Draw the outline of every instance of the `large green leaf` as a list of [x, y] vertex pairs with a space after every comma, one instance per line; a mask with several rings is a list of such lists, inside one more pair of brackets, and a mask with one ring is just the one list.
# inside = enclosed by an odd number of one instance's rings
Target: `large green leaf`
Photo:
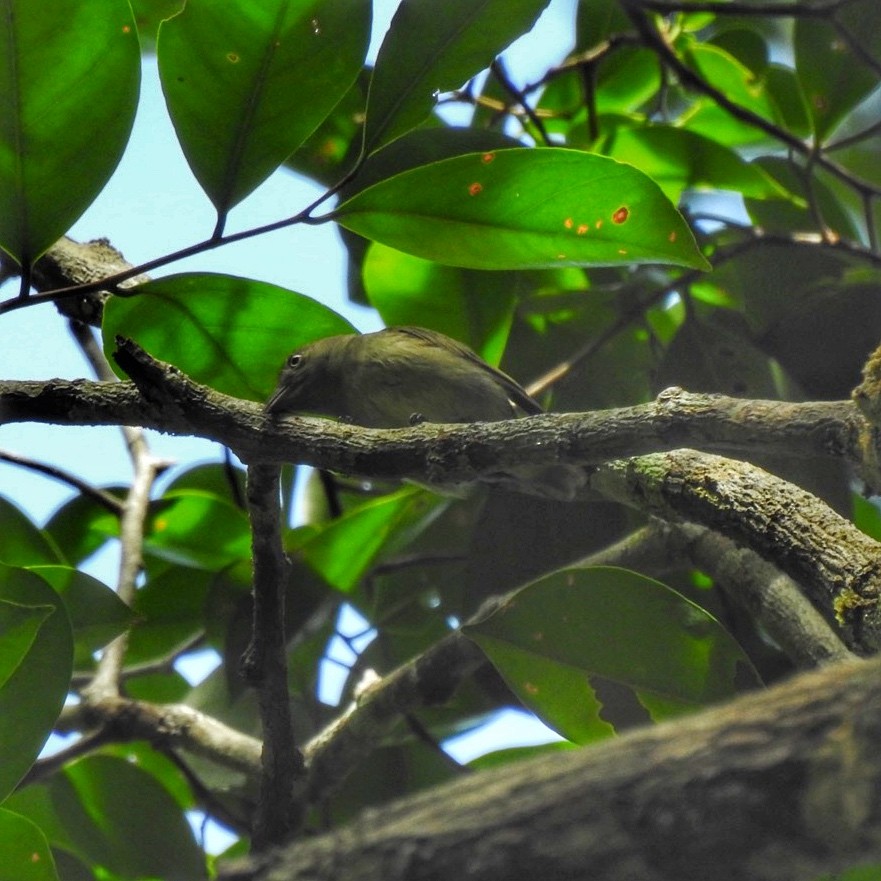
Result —
[[135, 297], [113, 298], [105, 306], [103, 328], [105, 352], [111, 357], [117, 334], [133, 339], [153, 356], [173, 363], [194, 379], [233, 396], [263, 401], [274, 387], [284, 359], [291, 351], [316, 338], [355, 331], [351, 324], [336, 313], [309, 297], [266, 283], [219, 274], [197, 273], [172, 276], [137, 287]]
[[32, 646], [41, 626], [53, 610], [53, 606], [47, 605], [40, 606], [19, 604], [0, 599], [0, 674], [0, 689], [16, 671]]
[[195, 571], [191, 568], [174, 566], [156, 577], [152, 577], [138, 592], [135, 603], [135, 610], [139, 618], [130, 635], [127, 663], [141, 663], [169, 656], [196, 635], [205, 625], [205, 603], [210, 583], [215, 575], [209, 571]]
[[525, 286], [524, 273], [504, 272], [489, 273], [447, 266], [412, 256], [374, 242], [368, 250], [363, 269], [364, 282], [369, 301], [377, 310], [387, 325], [419, 325], [437, 330], [466, 343], [491, 364], [498, 365], [504, 352], [517, 300], [517, 291]]
[[37, 790], [36, 797], [28, 797], [27, 791], [13, 800], [14, 807], [40, 818], [51, 839], [99, 868], [99, 876], [127, 879], [161, 878], [167, 881], [195, 881], [206, 877], [204, 856], [194, 842], [191, 830], [175, 798], [154, 776], [132, 762], [106, 755], [93, 755], [70, 765]]
[[532, 27], [549, 0], [402, 0], [379, 51], [369, 91], [366, 117], [365, 148], [369, 153], [413, 128], [426, 118], [435, 104], [437, 93], [461, 86], [470, 77], [487, 67], [508, 44]]
[[584, 2], [578, 4], [576, 20], [576, 27], [577, 47], [582, 50], [591, 48], [608, 39], [610, 35], [618, 31], [629, 31], [631, 27], [631, 22], [618, 0], [592, 0], [588, 3]]
[[194, 173], [221, 216], [246, 196], [304, 142], [344, 95], [362, 67], [370, 33], [371, 5], [367, 0], [239, 0], [189, 0], [181, 14], [161, 24], [158, 41], [158, 59], [162, 85], [179, 140]]
[[57, 881], [58, 877], [50, 848], [45, 836], [38, 826], [25, 817], [4, 809], [0, 809], [0, 881]]
[[145, 536], [145, 549], [163, 559], [182, 565], [218, 571], [230, 563], [249, 556], [251, 544], [248, 518], [243, 510], [225, 500], [201, 491], [180, 490], [167, 495], [153, 507]]
[[[802, 86], [817, 138], [822, 141], [835, 127], [878, 83], [878, 69], [867, 64], [841, 36], [828, 19], [798, 16], [795, 21], [794, 45], [797, 77]], [[861, 0], [846, 4], [849, 29], [853, 39], [867, 43], [863, 50], [871, 57], [873, 42], [876, 53], [881, 44], [878, 37], [881, 26], [881, 16], [876, 0]]]
[[137, 23], [140, 40], [143, 51], [155, 51], [156, 39], [159, 27], [163, 20], [167, 19], [180, 12], [185, 4], [185, 0], [130, 0], [133, 13]]
[[0, 668], [5, 674], [0, 689], [0, 800], [12, 789], [34, 761], [48, 736], [66, 697], [72, 669], [73, 644], [70, 622], [62, 600], [43, 579], [27, 570], [0, 565], [0, 597], [8, 621], [12, 615], [18, 619], [18, 625], [8, 634], [0, 629]]
[[[767, 121], [776, 121], [777, 112], [762, 78], [758, 77], [747, 67], [721, 47], [698, 42], [689, 34], [681, 40], [684, 60], [706, 81], [733, 103]], [[763, 140], [767, 137], [761, 128], [738, 118], [727, 110], [721, 107], [712, 98], [708, 97], [698, 101], [695, 110], [689, 112], [684, 121], [690, 130], [714, 139], [729, 146]]]
[[364, 110], [371, 72], [365, 67], [356, 78], [353, 84], [332, 111], [302, 145], [285, 162], [285, 166], [328, 187], [338, 182], [342, 177], [347, 165], [354, 161], [363, 139]]
[[618, 128], [607, 139], [604, 150], [611, 157], [631, 163], [651, 176], [671, 200], [677, 200], [684, 189], [706, 189], [729, 190], [758, 199], [783, 196], [787, 192], [758, 165], [748, 163], [735, 152], [708, 138], [685, 129], [662, 125], [634, 128]]
[[[104, 545], [110, 536], [118, 535], [118, 516], [114, 514], [92, 496], [84, 492], [71, 498], [57, 509], [46, 523], [43, 531], [58, 547], [68, 562], [74, 565], [79, 564]], [[126, 490], [121, 486], [106, 490], [121, 500], [124, 498]]]
[[356, 177], [340, 191], [341, 199], [346, 199], [358, 192], [402, 172], [445, 159], [476, 152], [484, 153], [501, 149], [521, 147], [522, 143], [513, 138], [498, 132], [485, 129], [438, 125], [409, 132], [369, 156], [359, 168]]
[[465, 633], [482, 647], [522, 702], [565, 737], [580, 742], [600, 736], [609, 725], [598, 716], [601, 706], [588, 677], [597, 675], [630, 688], [655, 719], [733, 696], [744, 683], [758, 683], [750, 662], [733, 638], [704, 610], [661, 583], [627, 570], [605, 567], [561, 569], [526, 586], [481, 622], [464, 627]]
[[517, 269], [583, 265], [617, 265], [643, 262], [668, 263], [704, 268], [706, 264], [685, 221], [652, 180], [633, 167], [605, 157], [567, 149], [512, 149], [462, 155], [412, 169], [375, 184], [342, 203], [332, 215], [344, 226], [368, 238], [415, 255], [451, 265], [482, 269]]
[[25, 566], [45, 564], [50, 565], [60, 562], [58, 553], [51, 541], [26, 515], [8, 500], [0, 496], [0, 561], [7, 564]]
[[321, 527], [305, 527], [292, 533], [285, 546], [300, 555], [330, 584], [340, 591], [349, 592], [355, 587], [378, 556], [404, 529], [418, 527], [418, 523], [435, 514], [438, 509], [438, 498], [423, 490], [411, 486], [394, 493], [368, 502]]
[[99, 193], [119, 161], [131, 130], [137, 103], [140, 71], [136, 28], [126, 0], [53, 0], [49, 3], [26, 0], [2, 0], [0, 7], [0, 177], [0, 246], [22, 265], [30, 264], [64, 233]]
[[133, 621], [134, 615], [131, 609], [119, 599], [118, 595], [104, 584], [86, 573], [64, 566], [37, 566], [30, 569], [46, 580], [62, 598], [70, 618], [73, 630], [77, 666], [81, 666], [90, 661], [94, 653], [124, 631]]
[[[407, 170], [439, 160], [477, 151], [485, 152], [502, 148], [520, 146], [519, 141], [496, 132], [477, 128], [452, 127], [439, 125], [409, 132], [368, 157], [358, 171], [358, 175], [340, 191], [339, 198], [343, 201], [374, 184]], [[369, 242], [346, 229], [341, 229], [341, 240], [347, 252], [349, 267], [348, 278], [350, 299], [364, 303], [366, 299], [362, 284], [363, 260]], [[422, 325], [427, 323], [417, 318], [408, 322]]]

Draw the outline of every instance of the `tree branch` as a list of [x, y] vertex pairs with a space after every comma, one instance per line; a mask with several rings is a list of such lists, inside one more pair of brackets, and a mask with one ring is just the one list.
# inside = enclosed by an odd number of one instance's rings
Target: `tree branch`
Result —
[[881, 734], [881, 661], [841, 663], [687, 718], [641, 730], [595, 746], [524, 761], [477, 774], [362, 814], [354, 823], [336, 832], [301, 842], [266, 859], [230, 866], [223, 876], [230, 881], [353, 881], [367, 878], [418, 881], [443, 877], [473, 881], [542, 879], [546, 881], [676, 881], [694, 877], [706, 881], [801, 881], [863, 862], [881, 861], [881, 768], [876, 747]]
[[131, 384], [56, 380], [44, 381], [0, 381], [0, 424], [24, 421], [73, 425], [140, 425], [169, 433], [202, 437], [223, 443], [248, 462], [295, 462], [366, 477], [418, 479], [443, 486], [471, 482], [517, 466], [565, 463], [595, 464], [617, 458], [684, 446], [751, 455], [776, 452], [789, 456], [828, 456], [843, 459], [859, 469], [876, 455], [871, 427], [850, 401], [794, 403], [746, 400], [718, 395], [691, 394], [679, 389], [666, 389], [653, 403], [590, 413], [549, 414], [502, 422], [439, 426], [426, 423], [408, 429], [376, 430], [314, 418], [268, 419], [258, 404], [230, 397], [193, 382], [181, 372], [141, 354], [164, 375], [164, 382], [152, 381], [153, 388], [163, 387], [163, 396], [142, 394]]
[[484, 654], [459, 631], [455, 631], [428, 648], [424, 653], [403, 665], [366, 689], [349, 709], [309, 743], [305, 749], [309, 772], [310, 804], [318, 803], [342, 783], [354, 768], [358, 767], [400, 720], [404, 714], [418, 708], [441, 704], [449, 698], [463, 680], [486, 662]]
[[263, 743], [260, 797], [253, 828], [253, 847], [258, 851], [283, 843], [299, 830], [305, 813], [305, 767], [303, 757], [295, 744], [287, 679], [287, 653], [285, 629], [285, 594], [288, 564], [282, 551], [279, 478], [279, 466], [252, 464], [248, 469], [247, 496], [253, 547], [253, 624], [251, 641], [242, 659], [241, 666], [244, 678], [257, 689], [263, 732]]
[[608, 497], [667, 520], [685, 520], [703, 524], [754, 550], [803, 585], [813, 603], [829, 619], [838, 620], [846, 643], [857, 652], [870, 653], [881, 649], [881, 546], [811, 494], [748, 463], [683, 449], [665, 453], [652, 454], [602, 465], [591, 478], [591, 485]]
[[88, 704], [73, 705], [64, 709], [55, 728], [60, 731], [78, 731], [99, 727], [117, 741], [144, 739], [160, 749], [184, 749], [256, 779], [260, 772], [260, 741], [228, 726], [184, 704], [163, 705], [111, 695], [96, 700]]
[[614, 565], [649, 572], [662, 572], [670, 568], [680, 568], [686, 559], [712, 578], [719, 589], [748, 612], [750, 616], [777, 644], [798, 669], [809, 669], [826, 663], [854, 658], [834, 629], [805, 596], [798, 584], [756, 553], [705, 527], [692, 523], [674, 523], [656, 519], [619, 541], [579, 561], [580, 566]]
[[719, 588], [748, 612], [750, 616], [781, 648], [798, 669], [808, 669], [822, 664], [854, 658], [841, 639], [838, 633], [810, 602], [796, 582], [752, 551], [708, 528], [691, 523], [674, 525], [664, 524], [665, 529], [680, 540], [672, 541], [684, 551], [679, 557], [680, 566], [683, 555], [697, 567], [712, 577]]
[[4, 461], [41, 474], [66, 484], [79, 491], [82, 495], [87, 496], [115, 516], [120, 516], [124, 506], [124, 502], [111, 493], [93, 485], [73, 474], [56, 466], [34, 460], [11, 452], [0, 450], [0, 461]]

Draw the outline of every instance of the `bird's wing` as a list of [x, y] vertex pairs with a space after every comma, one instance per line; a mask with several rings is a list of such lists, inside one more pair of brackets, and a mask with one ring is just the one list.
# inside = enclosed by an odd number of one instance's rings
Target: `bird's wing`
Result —
[[533, 398], [513, 379], [502, 371], [490, 365], [481, 358], [471, 349], [458, 341], [429, 329], [413, 326], [396, 326], [387, 329], [387, 332], [393, 332], [402, 333], [420, 340], [430, 345], [452, 348], [455, 352], [490, 374], [506, 392], [511, 400], [515, 403], [526, 413], [531, 415], [544, 413], [540, 404]]

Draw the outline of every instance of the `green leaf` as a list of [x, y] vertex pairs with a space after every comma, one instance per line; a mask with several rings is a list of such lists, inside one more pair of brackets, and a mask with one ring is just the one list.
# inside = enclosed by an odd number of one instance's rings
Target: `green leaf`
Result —
[[733, 696], [745, 682], [757, 685], [757, 677], [746, 655], [716, 620], [698, 606], [662, 584], [634, 572], [608, 567], [562, 569], [527, 585], [485, 619], [462, 630], [478, 643], [526, 706], [566, 737], [580, 743], [601, 735], [606, 724], [599, 717], [600, 705], [587, 677], [597, 675], [634, 690], [639, 700], [656, 718]]
[[190, 167], [221, 216], [253, 190], [308, 138], [344, 95], [362, 68], [370, 32], [371, 4], [366, 0], [226, 0], [222, 4], [206, 0], [188, 0], [183, 12], [161, 25], [158, 41], [158, 60], [162, 85], [173, 123]]
[[468, 768], [475, 770], [486, 770], [506, 766], [512, 763], [539, 756], [569, 751], [577, 748], [574, 744], [564, 740], [528, 746], [502, 748], [475, 758], [467, 763]]
[[370, 153], [413, 128], [426, 118], [435, 104], [437, 93], [460, 87], [470, 77], [487, 67], [508, 44], [531, 28], [549, 0], [403, 0], [399, 6], [379, 51], [370, 87], [366, 114], [365, 149]]
[[55, 608], [50, 605], [37, 606], [14, 603], [0, 599], [0, 689], [15, 672], [31, 648], [42, 624]]
[[751, 326], [758, 332], [763, 332], [794, 311], [804, 310], [804, 300], [822, 287], [839, 282], [848, 264], [846, 257], [829, 249], [811, 248], [785, 242], [778, 244], [769, 243], [758, 249], [753, 249], [721, 264], [713, 274], [714, 281], [720, 288], [740, 298]]
[[[776, 121], [776, 110], [761, 77], [757, 77], [751, 70], [720, 47], [696, 42], [692, 38], [684, 39], [684, 59], [700, 76], [732, 102], [768, 121]], [[730, 146], [740, 143], [750, 143], [767, 138], [763, 130], [750, 123], [740, 121], [709, 97], [697, 103], [695, 112], [688, 114], [685, 122], [690, 130]]]
[[783, 196], [787, 192], [758, 165], [748, 163], [735, 152], [708, 138], [687, 130], [670, 126], [657, 125], [639, 128], [618, 128], [607, 140], [604, 150], [611, 157], [633, 164], [653, 178], [671, 200], [677, 201], [684, 189], [706, 189], [729, 190], [758, 199]]
[[489, 130], [448, 126], [440, 126], [409, 132], [385, 147], [370, 155], [359, 169], [355, 178], [340, 191], [341, 199], [346, 199], [358, 192], [402, 172], [445, 159], [470, 153], [491, 151], [522, 146], [517, 140], [497, 132]]
[[286, 159], [285, 166], [328, 187], [334, 185], [342, 178], [348, 164], [354, 163], [363, 140], [364, 111], [369, 83], [370, 71], [364, 67], [355, 81], [330, 114], [300, 147], [297, 151]]
[[[105, 544], [109, 537], [118, 533], [118, 518], [92, 496], [83, 493], [73, 497], [56, 510], [45, 525], [44, 532], [58, 547], [68, 562], [75, 565], [81, 563]], [[122, 501], [126, 492], [125, 487], [112, 487], [107, 490]]]
[[243, 508], [245, 504], [246, 480], [246, 473], [243, 468], [216, 462], [201, 462], [177, 472], [168, 484], [164, 494], [169, 495], [180, 490], [199, 490], [233, 503]]
[[167, 495], [152, 509], [145, 537], [145, 549], [163, 559], [177, 564], [217, 571], [237, 560], [249, 557], [251, 542], [248, 518], [244, 511], [227, 501], [199, 491], [179, 491]]
[[523, 287], [523, 273], [505, 272], [490, 273], [447, 266], [408, 255], [375, 242], [368, 250], [363, 269], [364, 282], [369, 301], [378, 311], [386, 325], [418, 325], [434, 329], [466, 343], [491, 364], [498, 365], [504, 352], [513, 317], [517, 289]]
[[839, 200], [840, 191], [836, 192], [821, 178], [806, 180], [805, 176], [786, 159], [782, 157], [765, 156], [756, 160], [754, 164], [762, 167], [789, 195], [786, 199], [762, 200], [746, 198], [745, 205], [754, 224], [770, 231], [781, 231], [788, 237], [793, 229], [811, 229], [816, 225], [818, 212], [828, 231], [842, 238], [859, 238], [861, 234], [848, 207]]
[[770, 64], [765, 73], [765, 85], [769, 96], [777, 110], [782, 124], [798, 137], [807, 138], [812, 128], [806, 101], [795, 71], [781, 64]]
[[19, 565], [24, 566], [46, 564], [60, 563], [59, 554], [43, 531], [33, 524], [25, 514], [8, 500], [0, 496], [0, 561], [10, 565]]
[[140, 62], [135, 23], [126, 0], [52, 0], [51, 4], [22, 0], [3, 0], [0, 22], [0, 41], [4, 48], [0, 59], [0, 246], [22, 265], [30, 265], [73, 223], [100, 192], [121, 157], [133, 123], [139, 87]]
[[60, 879], [64, 881], [98, 881], [96, 876], [85, 862], [69, 851], [62, 848], [53, 848], [52, 853]]
[[193, 881], [207, 877], [204, 856], [194, 842], [190, 828], [174, 797], [150, 774], [130, 762], [115, 757], [94, 755], [68, 766], [63, 773], [63, 780], [53, 783], [53, 801], [65, 809], [60, 818], [75, 847], [92, 862], [126, 878], [161, 878], [167, 881]]
[[577, 45], [580, 50], [589, 49], [606, 40], [615, 32], [624, 31], [629, 31], [632, 26], [630, 20], [618, 0], [591, 0], [591, 3], [579, 3], [577, 11], [576, 24]]
[[342, 225], [366, 237], [414, 255], [446, 264], [478, 269], [517, 269], [583, 265], [618, 265], [642, 262], [667, 263], [703, 268], [707, 266], [686, 223], [652, 180], [630, 166], [603, 157], [573, 150], [552, 148], [544, 149], [511, 149], [463, 155], [406, 171], [366, 189], [341, 204], [332, 215]]
[[332, 586], [343, 592], [350, 592], [359, 582], [380, 553], [408, 527], [412, 528], [437, 512], [438, 498], [422, 489], [407, 487], [395, 493], [366, 503], [321, 527], [306, 527], [292, 533], [285, 547], [297, 553]]
[[[473, 128], [437, 126], [409, 132], [370, 156], [359, 169], [356, 177], [340, 191], [339, 200], [343, 201], [372, 185], [401, 172], [415, 167], [466, 153], [519, 146], [519, 142], [496, 132]], [[353, 301], [366, 304], [365, 294], [361, 286], [364, 256], [369, 244], [365, 239], [343, 228], [341, 232], [342, 243], [347, 250], [349, 295]], [[409, 323], [426, 324], [421, 319]]]
[[876, 505], [857, 493], [853, 493], [851, 499], [853, 507], [852, 516], [853, 521], [857, 528], [877, 541], [881, 540], [881, 512]]
[[181, 11], [185, 4], [185, 0], [130, 0], [133, 13], [135, 18], [142, 47], [142, 51], [155, 51], [156, 39], [159, 27], [163, 20], [170, 18]]
[[[815, 135], [821, 141], [829, 135], [835, 127], [878, 83], [877, 72], [856, 57], [852, 46], [847, 43], [830, 21], [798, 16], [796, 20], [794, 40], [796, 73], [801, 84], [812, 121]], [[874, 33], [876, 42], [881, 20], [878, 14], [878, 4], [873, 0], [849, 3], [852, 32], [857, 38]]]
[[0, 881], [58, 881], [55, 865], [46, 837], [38, 827], [28, 819], [5, 809], [0, 809]]
[[133, 699], [155, 703], [183, 703], [191, 691], [190, 683], [180, 674], [173, 670], [167, 673], [156, 673], [133, 676], [126, 680], [126, 694]]
[[110, 358], [117, 334], [134, 340], [153, 356], [175, 364], [195, 380], [230, 395], [255, 400], [265, 400], [275, 386], [279, 370], [288, 354], [306, 343], [325, 336], [354, 332], [352, 325], [332, 310], [308, 297], [271, 284], [221, 274], [197, 273], [172, 276], [137, 287], [135, 297], [113, 297], [105, 306], [103, 326], [104, 349]]
[[135, 603], [135, 610], [139, 618], [130, 635], [129, 651], [126, 658], [128, 663], [142, 663], [168, 656], [187, 642], [204, 627], [205, 602], [214, 573], [207, 571], [195, 571], [190, 568], [174, 567], [147, 581], [138, 592]]
[[78, 667], [86, 665], [96, 651], [126, 630], [135, 617], [131, 609], [119, 599], [116, 593], [100, 581], [85, 573], [72, 568], [59, 566], [37, 566], [30, 570], [44, 578], [62, 598], [70, 618], [75, 642], [76, 663]]
[[62, 600], [42, 578], [26, 570], [0, 565], [0, 600], [31, 611], [30, 628], [38, 624], [38, 629], [28, 639], [30, 643], [25, 653], [20, 630], [17, 637], [14, 632], [8, 645], [5, 631], [0, 631], [0, 667], [7, 675], [0, 688], [0, 785], [0, 799], [6, 796], [32, 764], [49, 735], [66, 697], [72, 670], [73, 643], [70, 622]]

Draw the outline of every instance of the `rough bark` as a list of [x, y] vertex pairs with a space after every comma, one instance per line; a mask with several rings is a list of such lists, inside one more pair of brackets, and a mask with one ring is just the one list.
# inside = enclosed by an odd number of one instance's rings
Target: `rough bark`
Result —
[[265, 860], [229, 866], [225, 877], [253, 881], [333, 881], [453, 879], [460, 881], [717, 881], [804, 881], [863, 862], [881, 862], [881, 763], [876, 746], [881, 736], [881, 661], [847, 662], [804, 675], [768, 691], [753, 693], [723, 706], [598, 745], [478, 773], [441, 788], [366, 812], [350, 827], [293, 845]]

